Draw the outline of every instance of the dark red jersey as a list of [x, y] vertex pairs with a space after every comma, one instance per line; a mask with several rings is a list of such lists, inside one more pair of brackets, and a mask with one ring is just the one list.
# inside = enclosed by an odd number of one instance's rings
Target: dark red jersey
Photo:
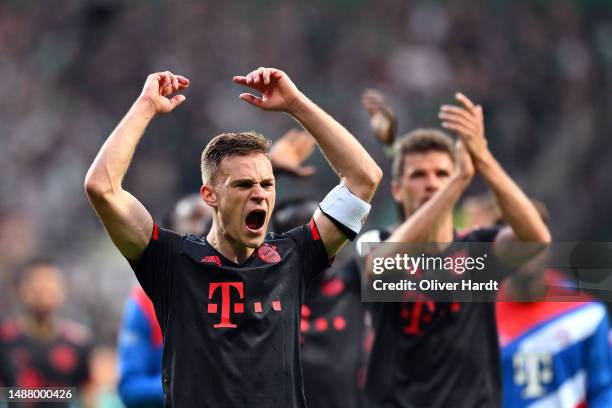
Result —
[[[456, 302], [415, 301], [400, 303], [371, 303], [375, 338], [369, 361], [366, 388], [368, 407], [426, 408], [490, 408], [499, 407], [501, 403], [501, 368], [495, 316], [495, 303], [488, 301]], [[497, 234], [497, 229], [481, 229], [455, 238], [456, 242], [492, 242]]]
[[166, 407], [247, 407], [284, 408], [305, 407], [299, 345], [300, 327], [300, 311], [306, 286], [316, 275], [329, 266], [329, 260], [315, 225], [312, 220], [309, 224], [282, 234], [269, 234], [264, 242], [247, 261], [239, 265], [225, 258], [205, 240], [192, 235], [180, 235], [154, 226], [152, 237], [140, 260], [132, 265], [138, 279], [146, 293], [153, 301], [164, 338], [163, 367], [163, 381]]
[[302, 308], [301, 332], [302, 336], [302, 361], [306, 399], [309, 408], [357, 408], [362, 406], [363, 387], [365, 378], [365, 372], [367, 328], [365, 324], [366, 312], [365, 306], [361, 301], [361, 284], [359, 267], [355, 258], [339, 267], [332, 267], [314, 279], [307, 293], [305, 302]]
[[[0, 359], [0, 363], [7, 365], [0, 372], [8, 372], [12, 374], [9, 379], [0, 379], [0, 382], [8, 386], [23, 388], [48, 387], [79, 387], [85, 384], [89, 378], [89, 357], [91, 346], [91, 337], [89, 331], [80, 324], [70, 321], [63, 320], [56, 323], [54, 336], [49, 339], [41, 339], [30, 336], [25, 332], [17, 320], [10, 320], [3, 323], [0, 327], [0, 343], [5, 357]], [[23, 405], [29, 407], [67, 407], [69, 403], [55, 402], [40, 402]]]

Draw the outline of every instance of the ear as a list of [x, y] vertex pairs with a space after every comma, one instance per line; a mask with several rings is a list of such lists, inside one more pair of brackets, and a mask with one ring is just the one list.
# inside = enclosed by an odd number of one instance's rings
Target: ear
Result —
[[396, 202], [397, 203], [402, 204], [401, 194], [399, 182], [396, 180], [392, 180], [391, 185], [391, 192], [393, 197]]
[[209, 206], [215, 208], [217, 208], [218, 204], [217, 201], [217, 197], [213, 187], [209, 184], [205, 184], [201, 186], [200, 190], [200, 194], [203, 201]]

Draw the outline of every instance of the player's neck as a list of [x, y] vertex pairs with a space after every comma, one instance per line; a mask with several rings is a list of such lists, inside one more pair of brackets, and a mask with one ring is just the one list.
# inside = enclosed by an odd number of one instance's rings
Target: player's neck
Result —
[[21, 325], [29, 336], [42, 339], [49, 339], [55, 337], [55, 323], [52, 317], [48, 315], [38, 315], [31, 313], [26, 313], [21, 316]]
[[230, 238], [222, 231], [217, 226], [213, 225], [206, 238], [209, 244], [222, 255], [227, 259], [237, 264], [242, 264], [251, 256], [255, 249], [247, 247], [243, 244], [235, 241]]

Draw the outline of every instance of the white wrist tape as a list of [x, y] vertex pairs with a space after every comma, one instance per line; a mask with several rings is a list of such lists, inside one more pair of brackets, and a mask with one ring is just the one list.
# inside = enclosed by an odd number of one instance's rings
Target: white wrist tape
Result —
[[339, 184], [327, 194], [319, 206], [322, 212], [356, 234], [358, 234], [363, 226], [371, 209], [371, 205], [353, 194], [350, 191], [344, 184]]

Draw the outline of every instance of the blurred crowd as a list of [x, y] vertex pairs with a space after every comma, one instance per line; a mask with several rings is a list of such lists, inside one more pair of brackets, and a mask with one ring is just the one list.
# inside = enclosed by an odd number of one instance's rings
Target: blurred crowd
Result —
[[[515, 1], [477, 0], [464, 2], [379, 0], [253, 1], [227, 2], [173, 1], [66, 0], [53, 6], [30, 0], [4, 0], [0, 5], [0, 96], [0, 225], [0, 316], [10, 312], [15, 305], [14, 276], [15, 267], [36, 256], [52, 257], [64, 269], [66, 297], [63, 313], [91, 328], [96, 346], [114, 346], [124, 301], [134, 281], [130, 268], [116, 251], [87, 204], [83, 189], [85, 171], [108, 133], [136, 97], [148, 73], [167, 69], [192, 79], [186, 103], [148, 129], [125, 182], [159, 220], [179, 198], [200, 188], [199, 159], [203, 146], [213, 136], [225, 130], [256, 130], [275, 139], [295, 124], [287, 117], [255, 111], [239, 101], [231, 77], [261, 66], [275, 66], [288, 72], [301, 89], [349, 128], [388, 173], [387, 159], [368, 129], [368, 117], [359, 102], [364, 87], [375, 87], [385, 93], [396, 110], [400, 134], [417, 126], [438, 127], [437, 108], [459, 89], [484, 106], [489, 144], [498, 159], [529, 195], [543, 202], [549, 207], [553, 237], [558, 241], [596, 240], [609, 241], [612, 219], [605, 215], [612, 202], [612, 161], [606, 159], [612, 152], [608, 138], [612, 131], [612, 3], [604, 0]], [[319, 172], [307, 181], [289, 179], [280, 181], [277, 199], [305, 198], [320, 199], [337, 181], [320, 154], [310, 160]], [[385, 179], [374, 201], [369, 227], [390, 225], [396, 216]], [[484, 192], [484, 184], [475, 183], [470, 193]]]

